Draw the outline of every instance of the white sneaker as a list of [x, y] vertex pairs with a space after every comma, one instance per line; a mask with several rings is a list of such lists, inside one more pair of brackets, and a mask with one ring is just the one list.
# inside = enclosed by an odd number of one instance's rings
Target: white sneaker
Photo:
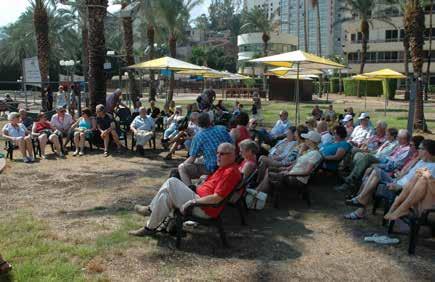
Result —
[[84, 154], [83, 150], [82, 152], [81, 150], [79, 153], [79, 156], [83, 156]]
[[75, 152], [74, 150], [73, 156], [75, 156], [80, 153], [79, 152], [77, 149]]
[[34, 162], [34, 158], [32, 157], [28, 157], [29, 162]]

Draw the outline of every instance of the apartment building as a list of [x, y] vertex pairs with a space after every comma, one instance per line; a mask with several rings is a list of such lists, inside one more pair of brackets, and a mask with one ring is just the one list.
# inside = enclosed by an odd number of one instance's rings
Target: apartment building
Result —
[[[374, 71], [383, 68], [389, 68], [403, 73], [405, 68], [404, 63], [404, 48], [403, 44], [404, 32], [403, 16], [398, 7], [391, 7], [389, 13], [391, 24], [380, 21], [373, 21], [373, 26], [370, 26], [369, 34], [368, 47], [366, 58], [366, 64], [364, 70], [366, 72]], [[344, 55], [348, 60], [352, 73], [358, 73], [360, 68], [361, 48], [362, 35], [360, 31], [360, 23], [356, 18], [355, 21], [349, 22], [343, 24], [343, 47]], [[427, 61], [429, 46], [429, 36], [430, 6], [426, 8], [425, 22], [426, 28], [425, 32], [424, 57], [425, 62], [423, 68], [425, 71], [427, 67]], [[431, 83], [435, 83], [435, 64], [431, 64], [431, 71], [434, 75], [431, 79]], [[435, 28], [432, 32], [433, 39], [435, 40]], [[435, 58], [435, 51], [432, 51], [432, 58]], [[409, 68], [412, 73], [412, 65], [410, 62]], [[432, 43], [435, 49], [435, 42]]]
[[256, 7], [262, 8], [266, 10], [268, 14], [269, 19], [279, 20], [279, 16], [280, 10], [281, 0], [245, 0], [244, 3], [244, 8], [248, 10], [250, 10]]

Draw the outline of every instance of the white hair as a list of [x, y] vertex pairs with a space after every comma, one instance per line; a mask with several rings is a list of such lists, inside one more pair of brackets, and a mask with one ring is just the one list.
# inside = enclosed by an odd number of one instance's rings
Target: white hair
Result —
[[378, 124], [381, 128], [386, 129], [388, 126], [386, 122], [382, 120], [380, 120], [377, 122], [377, 126]]
[[232, 152], [230, 153], [235, 153], [235, 146], [233, 144], [225, 142], [226, 143], [221, 143], [218, 148], [220, 148], [229, 153]]
[[19, 113], [16, 112], [12, 112], [8, 114], [8, 121], [11, 121], [15, 118], [19, 117]]
[[408, 131], [409, 130], [404, 129], [400, 129], [398, 133], [398, 137], [406, 137], [409, 141], [411, 137], [411, 136]]

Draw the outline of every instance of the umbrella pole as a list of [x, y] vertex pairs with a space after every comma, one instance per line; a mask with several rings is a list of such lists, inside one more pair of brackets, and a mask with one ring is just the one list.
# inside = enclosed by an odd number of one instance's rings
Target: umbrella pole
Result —
[[300, 124], [299, 123], [299, 119], [300, 115], [299, 114], [299, 77], [300, 65], [301, 64], [297, 63], [297, 69], [296, 86], [296, 91], [295, 95], [296, 99], [295, 98], [296, 102], [295, 104], [296, 110], [296, 115], [295, 119], [296, 121], [296, 125]]
[[366, 80], [365, 95], [365, 101], [364, 110], [366, 110], [367, 106], [367, 92], [368, 84], [367, 86], [368, 82]]

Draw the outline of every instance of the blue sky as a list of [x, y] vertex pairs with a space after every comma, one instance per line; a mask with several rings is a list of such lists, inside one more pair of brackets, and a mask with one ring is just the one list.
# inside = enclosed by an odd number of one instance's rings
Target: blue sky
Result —
[[[30, 4], [28, 0], [0, 0], [0, 11], [2, 11], [0, 18], [0, 27], [12, 23], [17, 20], [21, 13], [25, 11], [26, 7]], [[195, 8], [192, 12], [192, 19], [195, 18], [203, 13], [207, 13], [208, 7], [211, 0], [204, 0], [203, 4]], [[10, 3], [13, 2], [13, 4]]]

